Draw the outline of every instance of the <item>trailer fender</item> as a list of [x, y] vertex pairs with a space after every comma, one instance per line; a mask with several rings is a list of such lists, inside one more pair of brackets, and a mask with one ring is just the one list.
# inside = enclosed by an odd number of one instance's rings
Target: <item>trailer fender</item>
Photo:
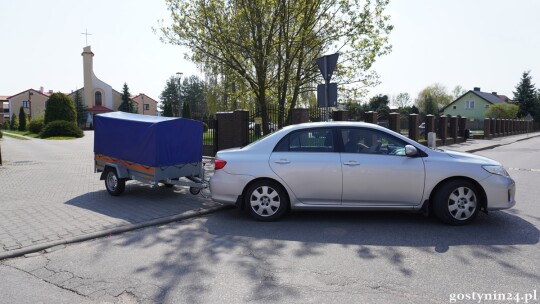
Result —
[[104, 167], [104, 169], [100, 177], [100, 180], [104, 180], [108, 171], [111, 170], [115, 170], [118, 176], [118, 178], [124, 179], [128, 179], [129, 177], [128, 171], [126, 167], [120, 164], [114, 163], [106, 163]]

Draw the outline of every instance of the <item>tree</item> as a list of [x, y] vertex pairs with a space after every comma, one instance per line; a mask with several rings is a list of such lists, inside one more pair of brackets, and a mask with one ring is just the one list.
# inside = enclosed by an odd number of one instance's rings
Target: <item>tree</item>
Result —
[[530, 75], [530, 71], [524, 71], [522, 77], [520, 81], [516, 87], [516, 91], [513, 92], [514, 96], [514, 100], [518, 102], [519, 107], [518, 116], [521, 117], [525, 117], [529, 113], [538, 120], [540, 113], [540, 108], [536, 91], [535, 86], [532, 82], [532, 76]]
[[46, 125], [52, 121], [63, 120], [71, 122], [76, 122], [77, 116], [76, 111], [73, 100], [68, 96], [62, 93], [53, 93], [49, 98], [46, 104], [44, 123]]
[[389, 100], [388, 96], [379, 94], [371, 98], [369, 102], [369, 106], [371, 110], [372, 111], [376, 111], [381, 108], [388, 108]]
[[79, 89], [75, 93], [74, 100], [76, 109], [77, 123], [79, 127], [84, 126], [84, 125], [86, 121], [86, 106], [83, 104]]
[[131, 97], [127, 83], [124, 83], [123, 88], [122, 96], [121, 98], [122, 102], [117, 110], [120, 111], [131, 113], [135, 113], [137, 112], [135, 108], [135, 106], [131, 98]]
[[[267, 121], [267, 107], [269, 103], [278, 103], [282, 117], [287, 107], [290, 113], [297, 104], [302, 93], [313, 90], [319, 73], [314, 60], [326, 52], [340, 52], [340, 60], [334, 76], [335, 81], [343, 85], [344, 102], [358, 96], [364, 88], [378, 83], [377, 75], [369, 70], [377, 57], [389, 53], [388, 35], [393, 27], [388, 24], [389, 18], [383, 12], [389, 0], [380, 0], [373, 4], [355, 0], [297, 0], [272, 1], [254, 0], [235, 1], [213, 0], [166, 0], [173, 22], [171, 26], [162, 26], [162, 41], [186, 47], [189, 51], [188, 57], [208, 74], [223, 75], [226, 90], [233, 89], [242, 96], [252, 96], [262, 113], [264, 134], [269, 132]], [[251, 93], [240, 92], [243, 87]], [[275, 95], [277, 100], [267, 98]]]
[[[182, 84], [181, 89], [181, 101], [185, 104], [187, 103], [189, 106], [190, 114], [190, 118], [195, 117], [199, 119], [203, 117], [207, 112], [208, 108], [206, 100], [205, 88], [206, 86], [205, 82], [197, 76], [191, 76], [185, 78]], [[184, 113], [184, 106], [181, 112]], [[185, 117], [183, 113], [181, 117]]]
[[11, 118], [10, 125], [10, 130], [17, 130], [18, 128], [19, 123], [18, 122], [17, 116], [13, 113]]
[[184, 118], [191, 119], [191, 113], [190, 106], [188, 102], [184, 102], [183, 104], [182, 113], [182, 117]]
[[179, 107], [180, 101], [180, 92], [178, 83], [178, 79], [174, 76], [171, 76], [167, 81], [165, 87], [160, 96], [161, 103], [160, 107], [163, 116], [170, 117], [180, 117], [180, 111]]
[[487, 118], [509, 119], [513, 119], [517, 118], [518, 110], [519, 112], [519, 107], [518, 105], [502, 103], [497, 103], [499, 104], [493, 104], [489, 106], [484, 115]]
[[452, 91], [453, 98], [454, 100], [457, 99], [463, 95], [467, 92], [461, 85], [456, 85]]
[[19, 123], [18, 130], [21, 131], [26, 131], [27, 129], [27, 117], [25, 112], [23, 106], [20, 107], [19, 116]]
[[407, 93], [400, 93], [395, 97], [394, 97], [392, 101], [392, 105], [398, 108], [403, 109], [404, 109], [410, 105], [411, 99], [409, 94]]
[[452, 100], [452, 96], [448, 94], [445, 87], [440, 84], [436, 83], [423, 89], [419, 94], [416, 100], [416, 104], [419, 109], [421, 113], [434, 115], [439, 113], [439, 109], [449, 104]]

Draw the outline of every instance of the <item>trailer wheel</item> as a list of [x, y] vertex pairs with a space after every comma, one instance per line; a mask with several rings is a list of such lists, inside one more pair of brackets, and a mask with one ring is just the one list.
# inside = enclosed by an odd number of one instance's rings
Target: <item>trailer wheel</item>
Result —
[[105, 183], [106, 188], [110, 195], [114, 196], [118, 196], [122, 194], [124, 192], [125, 188], [125, 180], [119, 178], [115, 169], [109, 169], [107, 173], [106, 172]]
[[199, 188], [194, 187], [190, 187], [190, 189], [189, 190], [192, 195], [198, 195], [200, 193], [201, 189]]

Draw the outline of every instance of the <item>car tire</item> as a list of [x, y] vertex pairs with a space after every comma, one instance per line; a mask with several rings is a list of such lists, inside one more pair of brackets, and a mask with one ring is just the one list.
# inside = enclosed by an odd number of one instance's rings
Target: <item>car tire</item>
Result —
[[121, 179], [119, 178], [115, 169], [109, 169], [106, 174], [105, 177], [105, 184], [106, 188], [110, 195], [114, 196], [118, 196], [122, 194], [124, 192], [125, 188], [125, 179]]
[[279, 219], [285, 214], [289, 207], [289, 200], [285, 190], [282, 186], [275, 182], [266, 180], [253, 183], [247, 190], [244, 201], [247, 212], [255, 219], [261, 221], [273, 221]]
[[477, 215], [481, 207], [481, 198], [480, 193], [476, 185], [466, 180], [452, 180], [442, 185], [434, 195], [433, 210], [437, 218], [450, 225], [464, 225], [473, 221]]

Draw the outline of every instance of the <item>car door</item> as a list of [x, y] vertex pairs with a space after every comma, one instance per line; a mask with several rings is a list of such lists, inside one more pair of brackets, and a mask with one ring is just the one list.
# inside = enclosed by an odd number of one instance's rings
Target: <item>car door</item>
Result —
[[330, 128], [314, 128], [294, 131], [283, 138], [278, 144], [269, 158], [269, 164], [272, 169], [287, 185], [301, 202], [305, 204], [316, 205], [341, 204], [342, 184], [341, 159], [339, 154], [335, 148], [334, 131]]
[[[406, 157], [405, 152], [406, 142], [388, 133], [367, 128], [342, 128], [340, 132], [340, 139], [343, 143], [343, 150], [340, 154], [343, 174], [343, 186], [342, 205], [356, 205], [380, 207], [385, 206], [412, 206], [420, 204], [424, 189], [424, 163], [422, 157]], [[356, 147], [349, 141], [349, 137], [358, 140]]]

